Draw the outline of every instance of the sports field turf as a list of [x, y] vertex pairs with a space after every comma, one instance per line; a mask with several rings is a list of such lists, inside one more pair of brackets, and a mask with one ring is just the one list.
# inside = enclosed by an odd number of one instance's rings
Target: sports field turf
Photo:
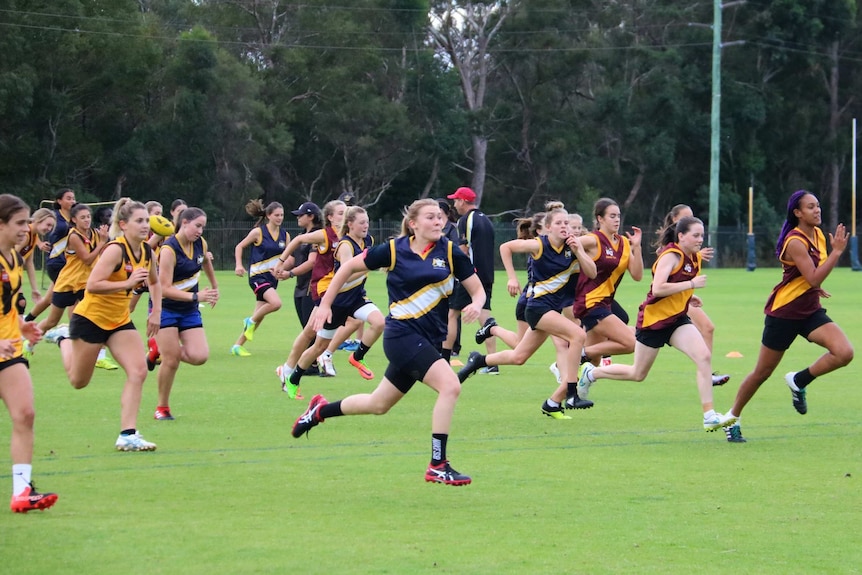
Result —
[[[679, 353], [666, 347], [645, 383], [600, 381], [590, 393], [597, 406], [561, 422], [541, 415], [540, 405], [556, 386], [547, 368], [554, 358], [548, 345], [523, 367], [502, 367], [500, 376], [477, 375], [464, 383], [448, 448], [454, 468], [473, 476], [473, 485], [458, 488], [424, 483], [423, 473], [429, 458], [432, 391], [419, 383], [388, 415], [330, 419], [299, 440], [289, 436], [292, 423], [307, 405], [283, 394], [274, 373], [297, 331], [290, 282], [280, 288], [286, 307], [265, 321], [247, 348], [254, 356], [237, 358], [227, 354], [253, 304], [246, 280], [220, 272], [221, 303], [203, 313], [212, 355], [206, 366], [181, 366], [171, 402], [176, 422], [153, 421], [157, 387], [154, 374], [147, 380], [139, 422], [143, 436], [159, 445], [155, 453], [117, 453], [113, 447], [119, 428], [119, 397], [124, 374], [98, 370], [89, 388], [76, 392], [66, 381], [55, 345], [39, 344], [31, 365], [36, 388], [37, 421], [34, 478], [39, 489], [61, 494], [53, 509], [21, 515], [0, 511], [0, 572], [11, 574], [55, 574], [412, 573], [760, 574], [862, 573], [862, 422], [861, 360], [814, 382], [808, 392], [809, 414], [797, 415], [782, 377], [786, 371], [802, 369], [820, 354], [820, 348], [799, 340], [747, 409], [741, 422], [747, 444], [727, 444], [722, 432], [704, 433], [691, 363]], [[780, 276], [779, 269], [707, 271], [709, 286], [700, 292], [717, 327], [714, 366], [733, 378], [715, 393], [717, 410], [728, 410], [739, 383], [757, 359], [765, 298]], [[862, 275], [841, 268], [823, 286], [834, 295], [823, 304], [858, 347], [862, 339]], [[377, 377], [367, 383], [348, 365], [344, 351], [336, 354], [337, 378], [304, 378], [305, 398], [321, 392], [330, 400], [373, 389], [386, 367], [381, 344], [366, 356]], [[500, 323], [514, 328], [514, 301], [504, 296], [505, 276], [498, 274], [493, 313]], [[620, 300], [633, 317], [649, 286], [626, 278], [620, 286]], [[385, 308], [382, 273], [369, 279], [369, 295]], [[8, 457], [0, 459], [0, 492], [7, 498], [11, 487]], [[475, 346], [472, 325], [465, 327], [463, 359]], [[0, 416], [0, 444], [8, 445], [10, 421]], [[739, 360], [724, 357], [731, 350], [743, 354]], [[135, 323], [144, 325], [141, 302]]]

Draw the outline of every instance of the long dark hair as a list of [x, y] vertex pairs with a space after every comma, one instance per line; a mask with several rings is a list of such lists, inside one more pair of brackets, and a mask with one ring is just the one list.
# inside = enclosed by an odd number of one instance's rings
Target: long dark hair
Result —
[[786, 218], [778, 238], [775, 251], [776, 257], [780, 257], [786, 237], [792, 229], [798, 226], [799, 220], [794, 211], [798, 208], [802, 197], [812, 193], [803, 189], [801, 189], [794, 192], [790, 197], [788, 201]]
[[703, 223], [699, 218], [686, 216], [686, 217], [681, 218], [676, 222], [669, 225], [664, 228], [659, 239], [660, 245], [664, 246], [670, 243], [678, 241], [678, 235], [687, 233], [692, 226], [696, 224], [704, 225]]

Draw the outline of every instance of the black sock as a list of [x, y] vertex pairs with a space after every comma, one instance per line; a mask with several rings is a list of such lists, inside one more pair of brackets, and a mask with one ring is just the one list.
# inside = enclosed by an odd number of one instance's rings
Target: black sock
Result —
[[354, 357], [357, 361], [361, 361], [370, 348], [362, 342], [360, 342], [359, 348], [353, 353]]
[[475, 359], [475, 363], [476, 369], [480, 369], [488, 366], [486, 362], [486, 356], [480, 354], [476, 360]]
[[445, 348], [441, 350], [441, 355], [443, 359], [447, 361], [447, 363], [451, 361], [452, 350], [450, 349], [445, 349]]
[[25, 315], [25, 321], [28, 322], [34, 321], [37, 318], [30, 313], [29, 313]]
[[803, 370], [796, 373], [794, 377], [794, 382], [799, 389], [803, 389], [812, 382], [816, 378], [810, 372], [809, 367]]
[[305, 374], [306, 370], [298, 366], [297, 366], [291, 374], [290, 373], [289, 379], [290, 383], [294, 385], [299, 385], [302, 376]]
[[448, 434], [442, 434], [432, 433], [432, 453], [431, 464], [437, 466], [446, 460], [446, 453]]
[[136, 433], [136, 429], [134, 428], [130, 428], [132, 429], [128, 429], [122, 430], [120, 435], [126, 436], [135, 434]]
[[578, 382], [567, 382], [567, 398], [578, 398], [577, 388]]
[[327, 419], [331, 417], [343, 416], [344, 414], [341, 408], [341, 400], [335, 402], [329, 403], [320, 408], [319, 412], [321, 419]]

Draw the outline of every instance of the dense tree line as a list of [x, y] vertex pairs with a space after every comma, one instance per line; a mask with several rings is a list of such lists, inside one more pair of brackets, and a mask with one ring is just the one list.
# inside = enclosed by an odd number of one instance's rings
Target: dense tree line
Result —
[[[209, 211], [212, 217], [237, 218], [246, 200], [259, 197], [292, 205], [307, 199], [321, 203], [348, 190], [379, 217], [392, 217], [415, 196], [442, 196], [462, 184], [474, 186], [487, 213], [516, 215], [538, 210], [548, 198], [559, 198], [585, 213], [598, 196], [616, 197], [629, 221], [654, 222], [674, 203], [687, 202], [706, 217], [708, 210], [711, 84], [712, 2], [665, 0], [530, 0], [477, 3], [431, 0], [0, 0], [0, 180], [5, 190], [35, 202], [62, 186], [72, 186], [84, 200], [109, 200], [123, 194], [169, 202], [178, 196]], [[846, 0], [751, 0], [724, 9], [721, 158], [721, 225], [744, 226], [748, 186], [755, 187], [758, 224], [772, 226], [783, 217], [783, 201], [791, 190], [805, 186], [821, 196], [827, 225], [846, 218], [850, 207], [851, 119], [858, 115], [862, 64], [862, 31], [856, 21], [857, 2]]]

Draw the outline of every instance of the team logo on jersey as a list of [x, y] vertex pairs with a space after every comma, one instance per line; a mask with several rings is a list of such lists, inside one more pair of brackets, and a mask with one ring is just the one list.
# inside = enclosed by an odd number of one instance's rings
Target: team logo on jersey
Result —
[[567, 249], [564, 253], [564, 257], [568, 259], [570, 259], [572, 258], [572, 254], [571, 250]]
[[132, 273], [133, 271], [133, 267], [131, 263], [127, 263], [125, 266], [124, 271], [127, 273]]
[[0, 282], [7, 283], [9, 283], [10, 280], [8, 272], [4, 269], [0, 275]]
[[613, 248], [609, 247], [607, 247], [605, 251], [605, 255], [608, 257], [614, 257], [614, 252]]
[[201, 255], [197, 257], [196, 261], [198, 265], [202, 264], [204, 257], [205, 256]]
[[282, 249], [283, 249], [286, 247], [286, 243], [283, 241], [279, 241], [278, 243], [278, 247]]
[[685, 263], [684, 270], [685, 272], [690, 273], [693, 271], [692, 265], [687, 263], [686, 265]]
[[442, 269], [446, 268], [446, 264], [445, 259], [441, 258], [433, 258], [432, 261], [432, 267], [435, 269]]

